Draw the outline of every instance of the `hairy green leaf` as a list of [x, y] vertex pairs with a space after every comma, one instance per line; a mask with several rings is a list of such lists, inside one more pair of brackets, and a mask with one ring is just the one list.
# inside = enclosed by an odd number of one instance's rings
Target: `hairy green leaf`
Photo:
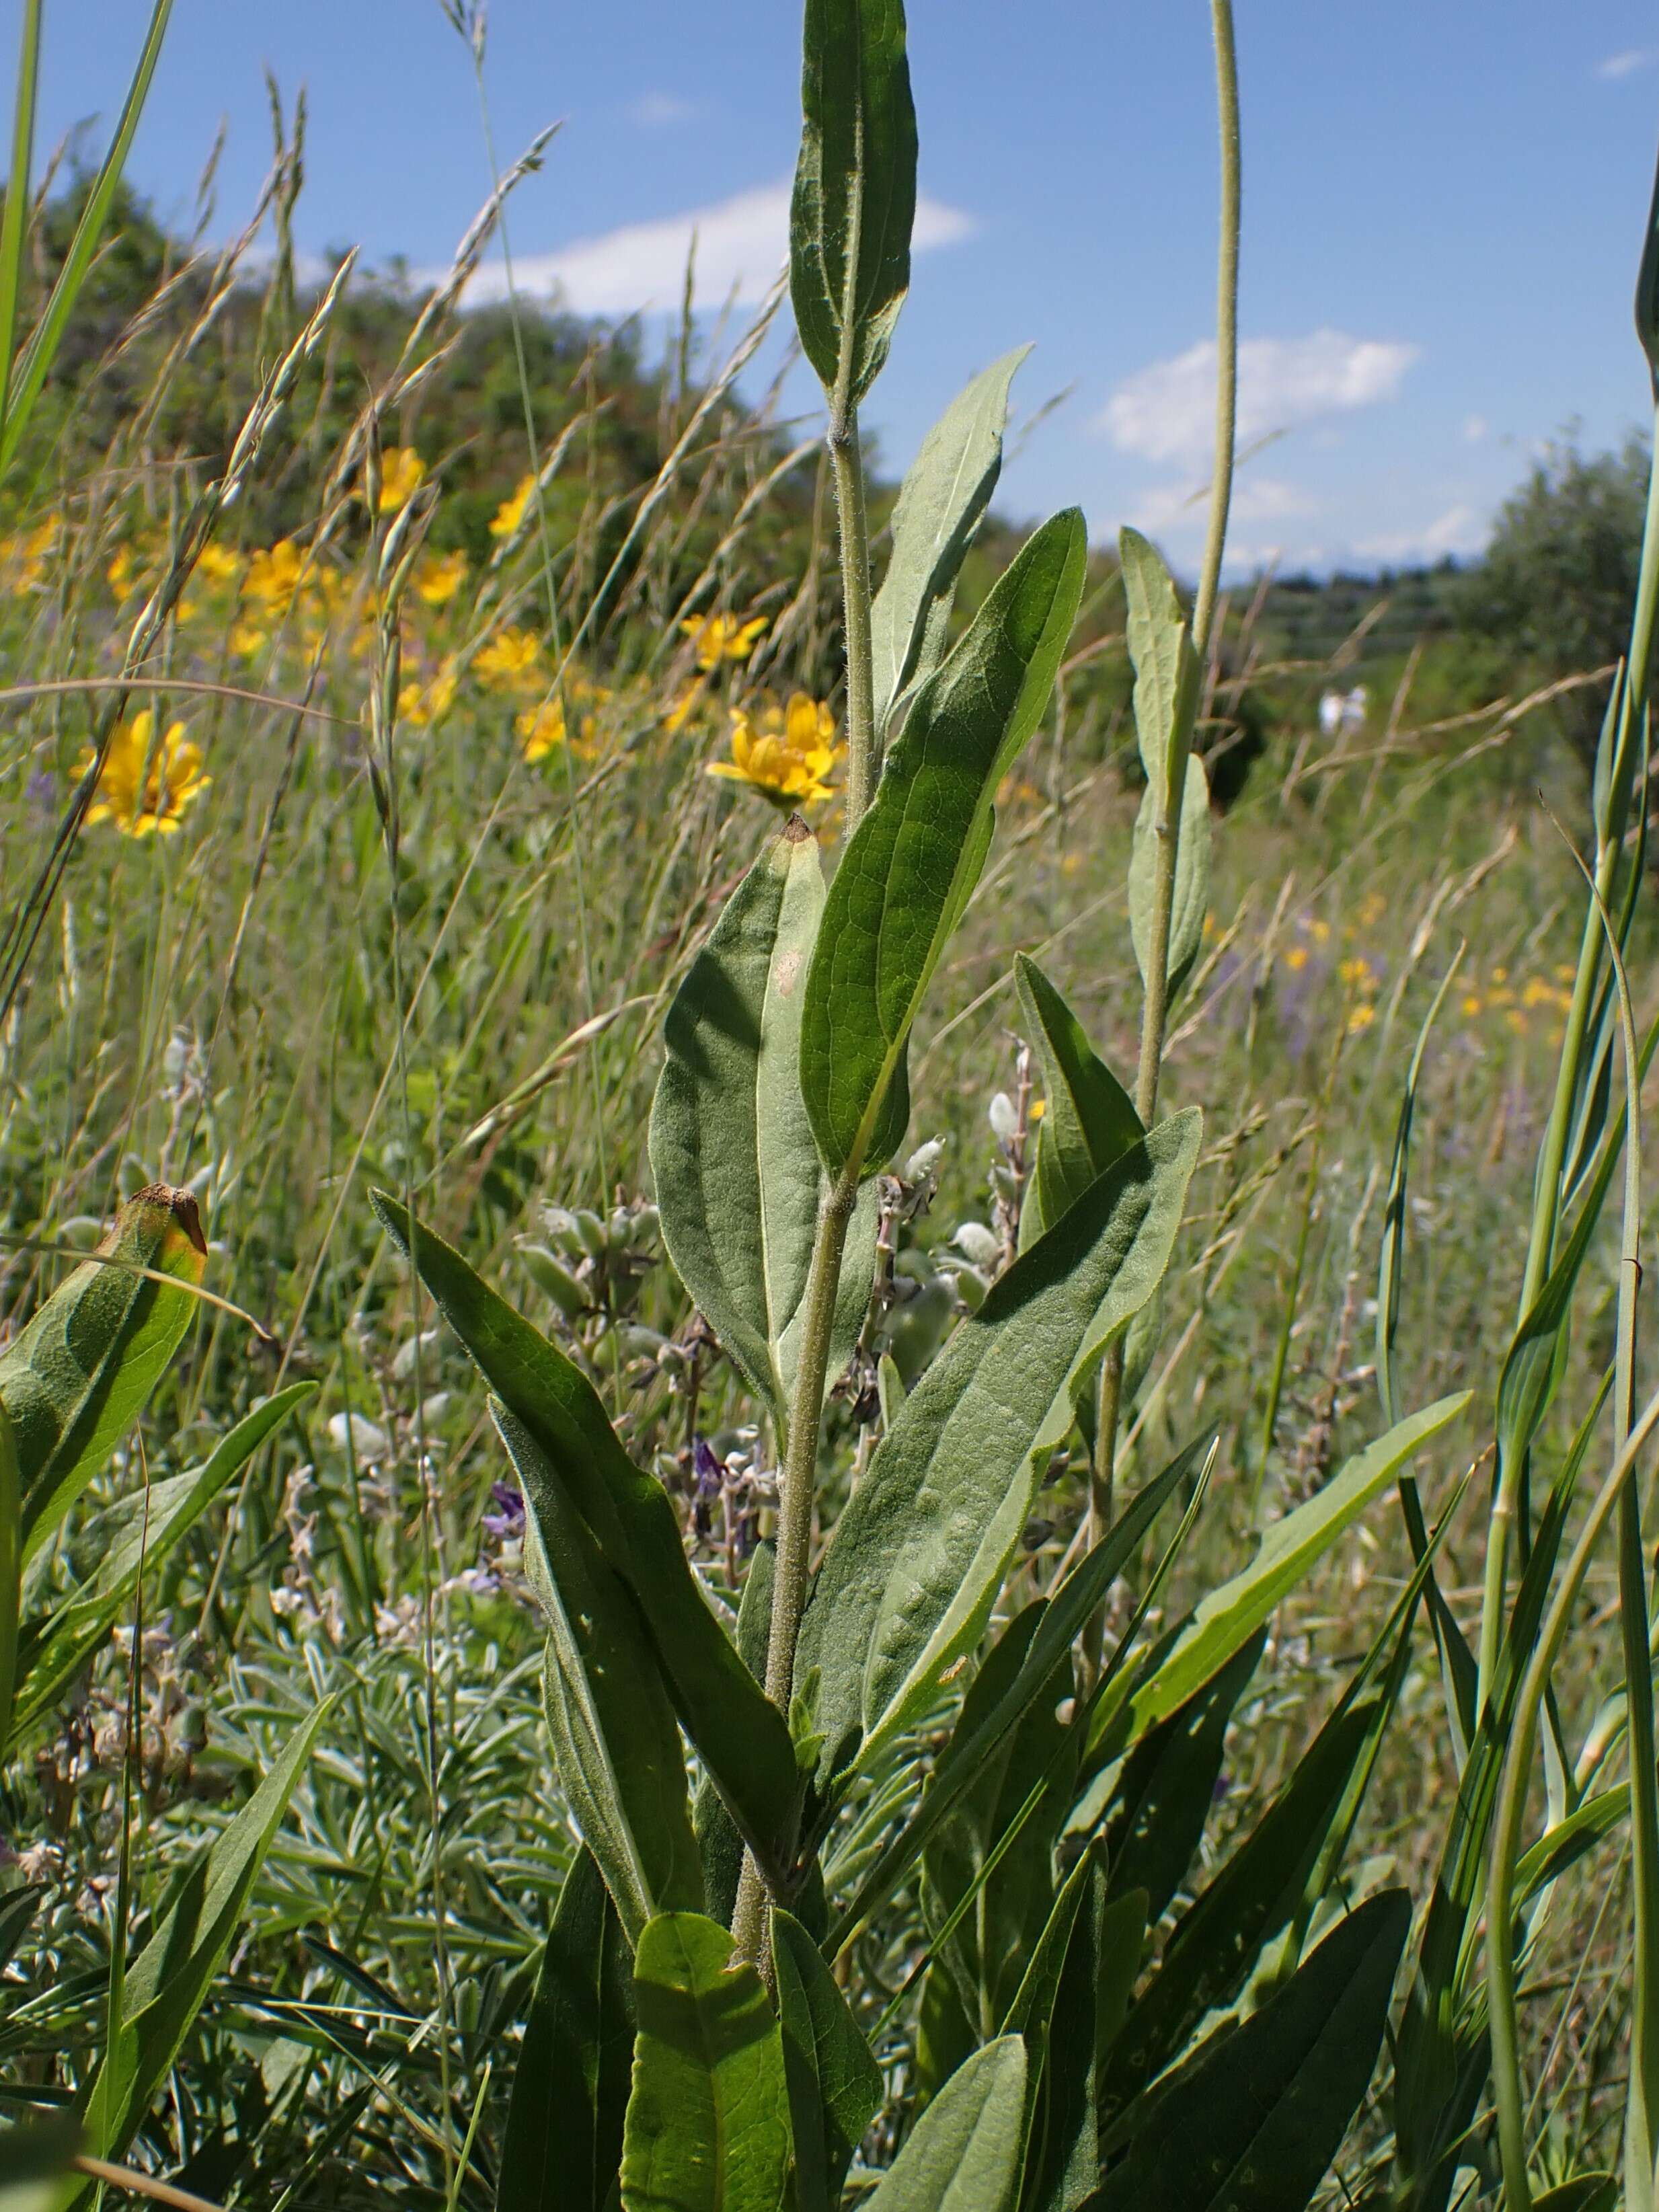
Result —
[[[1200, 948], [1208, 902], [1212, 841], [1207, 780], [1202, 759], [1195, 754], [1187, 763], [1182, 784], [1182, 805], [1166, 969], [1171, 1000], [1189, 975]], [[1129, 913], [1132, 940], [1143, 980], [1146, 979], [1152, 953], [1158, 867], [1159, 801], [1149, 785], [1137, 816], [1128, 878]]]
[[905, 22], [901, 0], [806, 0], [802, 86], [803, 128], [791, 209], [790, 287], [802, 347], [838, 412], [856, 404], [880, 371], [908, 283], [910, 238], [915, 206], [916, 131], [905, 48]]
[[550, 1628], [544, 1680], [545, 1709], [563, 1795], [607, 1883], [630, 1944], [636, 1942], [647, 1921], [659, 1912], [703, 1906], [701, 1862], [692, 1830], [685, 1767], [672, 1708], [641, 1617], [531, 1435], [512, 1414], [497, 1404], [495, 1419], [520, 1481], [526, 1504], [526, 1571]]
[[22, 1553], [25, 1563], [38, 1552], [143, 1409], [182, 1338], [197, 1304], [188, 1291], [151, 1279], [159, 1273], [194, 1287], [201, 1283], [207, 1252], [195, 1200], [188, 1192], [155, 1184], [126, 1202], [96, 1254], [76, 1268], [0, 1355], [0, 1400], [13, 1425], [22, 1496]]
[[1318, 2187], [1366, 2090], [1382, 2038], [1395, 1970], [1412, 1919], [1409, 1894], [1397, 1888], [1370, 1899], [1344, 1919], [1267, 2003], [1239, 2027], [1203, 2046], [1194, 2058], [1149, 2094], [1150, 2110], [1134, 2134], [1127, 2155], [1089, 2203], [1099, 2212], [1131, 2204], [1139, 2212], [1301, 2212]]
[[781, 2036], [759, 1977], [750, 1965], [733, 1961], [730, 1933], [698, 1913], [676, 1911], [649, 1923], [635, 1948], [634, 1990], [637, 2029], [632, 2088], [625, 2118], [621, 2186], [623, 2212], [781, 2212], [789, 2201], [791, 2143]]
[[1346, 1464], [1318, 1493], [1268, 1528], [1250, 1565], [1204, 1598], [1173, 1640], [1154, 1670], [1137, 1686], [1131, 1703], [1130, 1741], [1181, 1704], [1258, 1629], [1315, 1561], [1370, 1502], [1402, 1465], [1449, 1425], [1467, 1407], [1471, 1393], [1462, 1392], [1444, 1398], [1400, 1422]]
[[807, 981], [800, 1049], [800, 1080], [817, 1143], [831, 1175], [876, 1167], [902, 1132], [888, 1097], [899, 1097], [902, 1055], [922, 995], [982, 867], [993, 827], [993, 798], [1000, 778], [1042, 717], [1079, 600], [1087, 550], [1083, 519], [1075, 510], [1054, 517], [1035, 534], [987, 597], [963, 638], [918, 695], [886, 763], [874, 801], [851, 837], [830, 891]]
[[1199, 672], [1189, 632], [1172, 577], [1157, 549], [1139, 532], [1127, 526], [1120, 532], [1119, 553], [1127, 608], [1127, 643], [1135, 673], [1133, 702], [1139, 744], [1150, 791], [1160, 806], [1171, 792], [1171, 752], [1197, 691]]
[[927, 678], [943, 655], [945, 627], [961, 566], [988, 505], [1000, 471], [1003, 434], [1012, 379], [1030, 349], [1025, 345], [1005, 356], [969, 381], [929, 432], [900, 489], [890, 522], [891, 549], [885, 574], [872, 605], [874, 726], [881, 735], [913, 684]]
[[501, 2149], [495, 2212], [608, 2212], [621, 2157], [633, 2051], [632, 1993], [626, 1946], [612, 1901], [592, 1853], [583, 1850], [565, 1877], [541, 1962], [514, 2080]]
[[[289, 1386], [254, 1408], [225, 1436], [204, 1465], [154, 1484], [128, 1504], [125, 1525], [84, 1584], [49, 1613], [29, 1620], [20, 1638], [13, 1733], [20, 1735], [44, 1714], [106, 1638], [129, 1601], [143, 1569], [155, 1570], [275, 1429], [318, 1389], [311, 1381]], [[7, 1744], [7, 1730], [0, 1724], [0, 1750]]]
[[612, 1428], [595, 1391], [569, 1360], [483, 1283], [456, 1251], [410, 1215], [391, 1194], [375, 1191], [371, 1197], [379, 1217], [400, 1249], [411, 1255], [422, 1279], [501, 1402], [537, 1444], [543, 1465], [589, 1528], [605, 1562], [636, 1604], [653, 1643], [674, 1708], [740, 1827], [764, 1864], [775, 1864], [793, 1833], [800, 1784], [787, 1725], [747, 1669], [699, 1590], [686, 1559], [674, 1508], [661, 1484], [634, 1464]]
[[[742, 1837], [707, 1771], [700, 1780], [694, 1803], [694, 1827], [702, 1863], [707, 1911], [725, 1924], [731, 1924], [741, 1873], [744, 1849]], [[769, 1540], [758, 1544], [748, 1564], [738, 1607], [736, 1641], [739, 1655], [756, 1683], [763, 1683], [775, 1568], [775, 1548]]]
[[903, 1727], [958, 1658], [976, 1643], [1027, 1516], [1051, 1413], [1090, 1334], [1123, 1325], [1150, 1294], [1167, 1264], [1199, 1145], [1199, 1115], [1192, 1109], [1160, 1125], [1096, 1182], [1052, 1230], [1013, 1265], [956, 1334], [908, 1397], [836, 1528], [803, 1621], [799, 1675], [818, 1670], [825, 1774], [834, 1778]]
[[1075, 1015], [1036, 963], [1022, 953], [1015, 956], [1014, 972], [1024, 1034], [1038, 1054], [1044, 1086], [1044, 1110], [1039, 1125], [1034, 1173], [1021, 1213], [1021, 1249], [1060, 1217], [1091, 1182], [1142, 1136], [1143, 1127], [1132, 1100], [1093, 1049]]
[[[653, 1102], [648, 1143], [665, 1244], [683, 1282], [753, 1390], [770, 1408], [781, 1437], [793, 1392], [803, 1302], [826, 1179], [800, 1097], [798, 1072], [804, 987], [825, 897], [817, 843], [805, 824], [794, 817], [744, 876], [678, 990], [665, 1023], [666, 1058]], [[830, 1363], [831, 1381], [845, 1368], [863, 1324], [873, 1278], [877, 1210], [873, 1190], [861, 1195], [848, 1234]]]
[[1010, 2212], [1016, 2197], [1022, 2156], [1027, 2063], [1023, 2039], [1010, 2035], [989, 2043], [954, 2072], [925, 2112], [884, 2179], [869, 2201], [870, 2212]]
[[883, 2100], [883, 2076], [834, 1977], [806, 1929], [779, 1906], [771, 1914], [771, 1952], [793, 2137], [798, 2212], [833, 2212], [854, 2150]]

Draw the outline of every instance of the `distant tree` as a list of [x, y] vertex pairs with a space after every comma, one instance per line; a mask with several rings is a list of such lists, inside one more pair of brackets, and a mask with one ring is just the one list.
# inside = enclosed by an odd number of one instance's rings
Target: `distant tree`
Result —
[[[1499, 645], [1524, 678], [1547, 681], [1610, 665], [1625, 651], [1638, 571], [1649, 465], [1646, 441], [1633, 434], [1619, 451], [1586, 457], [1571, 440], [1553, 446], [1502, 508], [1486, 556], [1459, 579], [1453, 607], [1466, 629]], [[1581, 753], [1592, 755], [1608, 688], [1601, 683], [1565, 696], [1555, 709], [1557, 724]]]

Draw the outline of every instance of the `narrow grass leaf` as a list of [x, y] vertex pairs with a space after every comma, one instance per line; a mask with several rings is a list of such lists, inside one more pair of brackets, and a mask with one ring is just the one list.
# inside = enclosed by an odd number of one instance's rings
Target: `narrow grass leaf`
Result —
[[948, 659], [921, 690], [888, 758], [873, 803], [853, 835], [830, 889], [808, 979], [801, 1036], [800, 1081], [817, 1146], [832, 1176], [880, 1164], [878, 1133], [890, 1150], [902, 1130], [887, 1102], [921, 997], [979, 875], [990, 841], [996, 785], [1043, 714], [1080, 598], [1087, 548], [1082, 516], [1073, 509], [1039, 528], [989, 593]]
[[635, 1949], [634, 1988], [637, 2028], [632, 2086], [625, 2118], [621, 2184], [623, 2212], [781, 2212], [790, 2199], [791, 2143], [781, 2036], [760, 1978], [751, 1966], [734, 1960], [728, 1931], [699, 1914], [677, 1911], [649, 1923]]
[[0, 1399], [13, 1424], [22, 1495], [22, 1550], [25, 1564], [40, 1548], [139, 1414], [185, 1334], [198, 1303], [190, 1294], [136, 1271], [142, 1268], [199, 1286], [208, 1255], [195, 1200], [189, 1193], [156, 1183], [127, 1200], [94, 1257], [78, 1266], [0, 1355]]
[[884, 579], [871, 606], [874, 724], [879, 737], [912, 686], [929, 676], [943, 655], [945, 629], [960, 568], [988, 505], [1000, 473], [1010, 384], [1030, 349], [1022, 345], [972, 378], [928, 433], [901, 487], [890, 522], [891, 548]]
[[1092, 1330], [1124, 1324], [1152, 1291], [1167, 1264], [1197, 1152], [1200, 1119], [1192, 1109], [1160, 1125], [1112, 1168], [994, 1285], [978, 1312], [965, 1320], [908, 1399], [836, 1528], [804, 1619], [798, 1680], [817, 1671], [826, 1777], [842, 1775], [860, 1751], [872, 1754], [936, 1692], [941, 1677], [978, 1639], [1025, 1521], [1052, 1412]]
[[632, 1992], [627, 1950], [611, 1899], [592, 1854], [583, 1850], [566, 1875], [541, 1962], [514, 2080], [501, 2152], [495, 2212], [604, 2212], [614, 2200], [630, 2079], [633, 2043]]
[[[667, 1054], [652, 1108], [649, 1146], [664, 1241], [680, 1278], [738, 1369], [783, 1433], [798, 1364], [800, 1315], [826, 1180], [798, 1087], [799, 1038], [805, 979], [825, 899], [817, 845], [806, 825], [796, 817], [769, 845], [733, 893], [676, 996], [664, 1030]], [[845, 1367], [865, 1319], [873, 1277], [877, 1211], [873, 1191], [862, 1194], [849, 1228], [830, 1354], [830, 1380]]]

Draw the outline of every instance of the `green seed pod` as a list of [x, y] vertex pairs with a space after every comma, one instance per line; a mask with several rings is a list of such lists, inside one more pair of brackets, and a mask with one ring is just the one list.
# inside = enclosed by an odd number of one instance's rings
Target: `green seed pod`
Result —
[[558, 1306], [568, 1320], [574, 1321], [589, 1310], [591, 1302], [582, 1285], [545, 1246], [525, 1243], [518, 1248], [520, 1260], [533, 1280]]
[[[22, 1553], [25, 1562], [41, 1546], [137, 1418], [181, 1340], [196, 1304], [188, 1292], [203, 1279], [208, 1254], [195, 1199], [189, 1192], [153, 1183], [126, 1201], [96, 1255], [78, 1267], [0, 1356], [0, 1401], [14, 1427], [21, 1498]], [[155, 1276], [172, 1277], [189, 1288], [173, 1288]]]
[[606, 1253], [608, 1243], [605, 1224], [597, 1213], [586, 1209], [576, 1209], [572, 1216], [576, 1235], [583, 1249], [590, 1257], [599, 1259]]

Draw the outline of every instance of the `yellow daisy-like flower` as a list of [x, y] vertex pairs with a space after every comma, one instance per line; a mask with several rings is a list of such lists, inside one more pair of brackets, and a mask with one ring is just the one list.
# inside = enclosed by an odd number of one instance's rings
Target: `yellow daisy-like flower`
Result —
[[228, 549], [210, 541], [203, 547], [196, 563], [198, 573], [213, 583], [224, 583], [232, 580], [240, 574], [243, 563], [240, 556]]
[[[210, 787], [212, 779], [204, 773], [200, 750], [186, 737], [182, 721], [172, 723], [158, 741], [154, 735], [154, 714], [146, 708], [113, 732], [85, 820], [88, 825], [110, 821], [121, 833], [136, 837], [176, 833], [188, 808]], [[89, 748], [76, 765], [74, 774], [82, 777], [91, 769], [94, 756]]]
[[732, 761], [709, 763], [708, 775], [746, 783], [777, 805], [808, 805], [830, 796], [832, 787], [827, 779], [846, 749], [836, 740], [834, 720], [827, 706], [796, 691], [783, 708], [769, 703], [756, 716], [743, 709], [732, 712]]
[[386, 449], [381, 455], [381, 482], [377, 510], [383, 514], [397, 513], [405, 507], [425, 477], [425, 464], [415, 448], [399, 446]]
[[1345, 1032], [1350, 1036], [1361, 1033], [1376, 1020], [1376, 1007], [1369, 1003], [1363, 1003], [1354, 1007], [1347, 1018]]
[[1338, 968], [1339, 979], [1346, 986], [1364, 994], [1370, 994], [1376, 991], [1378, 980], [1376, 971], [1370, 962], [1361, 955], [1342, 960]]
[[428, 684], [414, 679], [404, 683], [400, 688], [398, 702], [398, 717], [414, 728], [427, 728], [439, 720], [453, 703], [459, 682], [453, 662], [446, 659]]
[[541, 649], [539, 638], [526, 629], [507, 627], [498, 633], [476, 655], [471, 666], [479, 680], [489, 687], [522, 690], [529, 680], [533, 682]]
[[663, 726], [669, 734], [677, 735], [696, 712], [702, 702], [705, 694], [703, 681], [700, 678], [684, 690], [663, 717]]
[[735, 617], [720, 614], [708, 617], [683, 621], [679, 626], [683, 634], [696, 640], [697, 664], [704, 672], [712, 672], [724, 661], [746, 662], [768, 625], [769, 617], [762, 617], [740, 624]]
[[489, 526], [491, 535], [501, 541], [509, 538], [517, 533], [523, 521], [537, 483], [536, 474], [532, 471], [523, 477], [513, 494], [498, 508]]
[[465, 552], [456, 551], [446, 556], [429, 555], [417, 565], [412, 579], [416, 593], [424, 604], [436, 607], [447, 604], [467, 581], [468, 566]]
[[[522, 742], [525, 761], [533, 763], [544, 758], [567, 741], [567, 722], [562, 702], [557, 698], [520, 713], [515, 719], [514, 730]], [[593, 714], [586, 714], [580, 718], [580, 735], [572, 744], [572, 750], [580, 757], [589, 756], [594, 750], [599, 721]]]
[[256, 550], [249, 560], [243, 587], [246, 599], [272, 616], [286, 611], [298, 589], [303, 564], [302, 551], [292, 538], [284, 538], [268, 549]]
[[106, 579], [112, 592], [118, 601], [125, 599], [136, 583], [138, 573], [137, 564], [131, 549], [124, 545], [118, 549], [106, 568]]
[[61, 528], [58, 517], [49, 516], [31, 531], [9, 537], [0, 544], [0, 556], [6, 567], [8, 588], [20, 596], [37, 587], [43, 580], [48, 557], [58, 544]]

